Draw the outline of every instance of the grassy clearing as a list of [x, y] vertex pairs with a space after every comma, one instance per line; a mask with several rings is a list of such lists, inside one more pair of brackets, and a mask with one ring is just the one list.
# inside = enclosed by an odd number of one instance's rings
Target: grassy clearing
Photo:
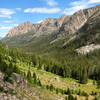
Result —
[[[100, 90], [96, 88], [98, 87], [95, 85], [93, 85], [93, 80], [88, 80], [88, 84], [81, 84], [77, 82], [79, 81], [71, 78], [64, 78], [57, 75], [53, 74], [52, 73], [41, 70], [39, 70], [36, 68], [29, 66], [28, 66], [24, 63], [23, 63], [18, 64], [17, 62], [18, 67], [19, 65], [20, 70], [27, 73], [27, 72], [29, 69], [29, 67], [32, 74], [34, 73], [32, 72], [35, 72], [37, 76], [38, 76], [41, 81], [42, 84], [47, 85], [53, 84], [54, 87], [63, 89], [67, 89], [68, 88], [73, 89], [78, 91], [79, 90], [83, 91], [89, 94], [93, 91], [94, 92], [100, 92]], [[84, 97], [77, 97], [79, 98], [83, 98], [83, 99], [78, 99], [80, 100], [84, 100], [84, 99]], [[89, 96], [90, 100], [94, 97], [90, 96], [90, 98]]]

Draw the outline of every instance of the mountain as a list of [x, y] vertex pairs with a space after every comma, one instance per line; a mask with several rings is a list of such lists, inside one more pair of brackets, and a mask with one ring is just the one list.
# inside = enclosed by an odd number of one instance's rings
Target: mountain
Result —
[[82, 28], [82, 25], [83, 27], [85, 23], [86, 24], [90, 18], [91, 17], [96, 13], [100, 12], [100, 6], [97, 6], [95, 7], [83, 10], [81, 10], [75, 13], [71, 16], [70, 16], [69, 20], [65, 21], [64, 22], [64, 23], [60, 29], [59, 30], [60, 32], [56, 35], [61, 38], [64, 37], [65, 37], [72, 34], [72, 35], [76, 33], [78, 30]]
[[63, 22], [67, 17], [68, 16], [62, 16], [59, 20], [57, 19], [48, 18], [45, 20], [41, 22], [36, 24], [32, 24], [31, 22], [25, 22], [12, 29], [8, 32], [7, 37], [6, 35], [7, 38], [12, 37], [17, 35], [28, 34], [28, 32], [32, 32], [33, 33], [33, 37], [36, 36], [37, 37], [41, 35], [47, 35], [53, 32], [54, 31], [55, 31], [61, 27]]
[[[44, 50], [47, 46], [48, 50], [50, 48], [52, 48], [52, 44], [53, 44], [59, 47], [58, 44], [60, 42], [62, 42], [61, 47], [66, 47], [67, 44], [77, 40], [80, 41], [80, 46], [76, 46], [76, 48], [79, 48], [81, 46], [88, 45], [90, 43], [94, 42], [96, 40], [97, 42], [97, 37], [99, 40], [99, 33], [96, 34], [96, 31], [94, 35], [88, 35], [90, 34], [89, 31], [95, 31], [99, 30], [100, 26], [99, 19], [100, 21], [100, 6], [97, 6], [95, 7], [83, 10], [81, 10], [75, 13], [71, 16], [67, 16], [63, 15], [61, 18], [57, 19], [49, 18], [39, 23], [35, 24], [29, 23], [31, 22], [26, 22], [21, 24], [17, 27], [14, 28], [9, 31], [7, 35], [3, 40], [6, 43], [11, 46], [24, 47], [27, 49], [32, 48], [30, 49], [36, 51], [40, 49], [42, 50], [40, 51], [44, 51]], [[85, 41], [85, 38], [91, 39], [92, 40]], [[81, 40], [82, 42], [84, 38], [84, 44], [85, 45], [81, 44]], [[92, 39], [90, 38], [94, 38]]]
[[43, 36], [47, 36], [51, 35], [54, 31], [56, 31], [62, 26], [63, 22], [69, 18], [69, 17], [64, 15], [59, 19], [55, 19], [49, 18], [41, 22], [42, 23], [33, 24], [29, 22], [21, 23], [23, 24], [18, 25], [18, 27], [16, 27], [10, 30], [5, 38], [4, 37], [5, 42], [7, 42], [9, 44], [16, 44], [20, 43], [19, 44], [24, 42], [28, 42], [32, 40], [33, 38], [37, 38]]
[[28, 22], [26, 22], [19, 25], [19, 26], [13, 29], [11, 29], [7, 35], [7, 37], [12, 37], [16, 35], [17, 35], [21, 34], [19, 35], [24, 34], [30, 31], [34, 28], [32, 23]]

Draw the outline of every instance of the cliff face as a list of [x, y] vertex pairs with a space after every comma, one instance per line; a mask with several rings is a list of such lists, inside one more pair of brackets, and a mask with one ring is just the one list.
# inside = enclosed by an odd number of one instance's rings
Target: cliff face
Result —
[[60, 31], [57, 36], [59, 38], [65, 37], [71, 34], [74, 34], [85, 25], [90, 18], [91, 17], [95, 14], [95, 16], [96, 16], [95, 12], [96, 14], [99, 10], [100, 13], [100, 6], [96, 6], [96, 7], [83, 10], [81, 10], [75, 13], [71, 16], [70, 17], [65, 23], [64, 21], [64, 23], [60, 29], [58, 30]]
[[19, 27], [16, 27], [10, 30], [7, 35], [6, 37], [12, 37], [16, 35], [24, 34], [32, 30], [34, 29], [32, 28], [34, 28], [32, 23], [28, 22], [24, 22], [26, 23], [23, 23], [19, 25], [17, 26]]
[[42, 23], [32, 24], [31, 22], [27, 22], [20, 24], [16, 27], [10, 30], [7, 35], [6, 38], [15, 36], [16, 35], [20, 35], [25, 34], [29, 32], [35, 33], [33, 35], [37, 37], [41, 35], [48, 35], [52, 33], [54, 31], [58, 30], [62, 25], [65, 18], [67, 18], [67, 16], [63, 16], [59, 19], [55, 19], [49, 18], [41, 22]]

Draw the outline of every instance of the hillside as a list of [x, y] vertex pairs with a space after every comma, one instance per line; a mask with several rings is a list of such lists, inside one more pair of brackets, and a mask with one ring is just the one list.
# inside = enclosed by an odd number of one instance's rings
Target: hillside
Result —
[[[47, 99], [54, 100], [62, 99], [62, 100], [66, 97], [60, 94], [58, 96], [55, 92], [49, 91], [37, 84], [33, 82], [34, 78], [35, 77], [31, 77], [31, 82], [29, 81], [28, 76], [28, 71], [29, 70], [25, 70], [25, 73], [24, 70], [24, 69], [22, 70], [20, 66], [24, 66], [22, 65], [25, 64], [25, 67], [21, 67], [23, 68], [27, 67], [25, 68], [29, 69], [27, 68], [30, 66], [28, 65], [27, 64], [29, 60], [30, 59], [26, 59], [28, 58], [24, 56], [27, 54], [21, 52], [21, 51], [16, 52], [15, 50], [11, 50], [4, 44], [0, 41], [0, 99], [3, 100], [49, 100]], [[34, 71], [31, 72], [34, 73]], [[26, 77], [25, 75], [26, 72]], [[38, 83], [38, 80], [37, 81]]]
[[[13, 70], [13, 72], [19, 74], [23, 76], [28, 80], [29, 84], [44, 91], [44, 90], [49, 91], [51, 95], [50, 96], [51, 98], [52, 92], [55, 96], [57, 100], [58, 99], [60, 94], [62, 99], [68, 100], [67, 99], [67, 97], [72, 99], [68, 99], [69, 100], [78, 100], [76, 99], [83, 100], [87, 99], [92, 100], [99, 100], [100, 96], [100, 60], [99, 62], [100, 56], [100, 6], [96, 6], [96, 7], [78, 11], [71, 16], [65, 16], [65, 15], [58, 19], [55, 19], [49, 18], [45, 20], [40, 23], [34, 24], [27, 22], [21, 24], [13, 29], [11, 29], [7, 35], [2, 41], [6, 43], [5, 48], [7, 48], [3, 51], [8, 51], [8, 55], [6, 59], [9, 58], [8, 63], [10, 58], [11, 62], [15, 64], [18, 69], [18, 72], [15, 72], [17, 70]], [[54, 98], [53, 98], [49, 100], [56, 99]], [[21, 73], [19, 73], [20, 70]]]

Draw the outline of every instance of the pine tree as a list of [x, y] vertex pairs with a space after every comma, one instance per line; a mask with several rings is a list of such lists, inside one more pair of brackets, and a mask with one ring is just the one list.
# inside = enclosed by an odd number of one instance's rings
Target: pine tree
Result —
[[98, 71], [99, 75], [98, 73], [97, 85], [97, 89], [98, 87], [100, 90], [100, 68]]
[[65, 100], [68, 100], [68, 97], [66, 95]]
[[40, 86], [42, 86], [41, 81], [39, 79], [38, 84]]
[[48, 90], [49, 89], [49, 85], [46, 85], [46, 89]]
[[71, 94], [71, 92], [69, 88], [68, 87], [66, 95], [67, 94]]
[[31, 80], [31, 74], [30, 70], [28, 70], [27, 75], [27, 79], [30, 80]]
[[56, 94], [60, 93], [59, 92], [58, 87], [56, 90]]
[[86, 68], [84, 67], [80, 72], [80, 83], [85, 84], [88, 82], [88, 76]]
[[74, 100], [74, 99], [73, 95], [69, 94], [68, 96], [68, 100]]
[[52, 84], [50, 86], [50, 91], [53, 91], [54, 88]]
[[36, 73], [33, 73], [33, 78], [35, 85], [37, 82], [37, 78]]

